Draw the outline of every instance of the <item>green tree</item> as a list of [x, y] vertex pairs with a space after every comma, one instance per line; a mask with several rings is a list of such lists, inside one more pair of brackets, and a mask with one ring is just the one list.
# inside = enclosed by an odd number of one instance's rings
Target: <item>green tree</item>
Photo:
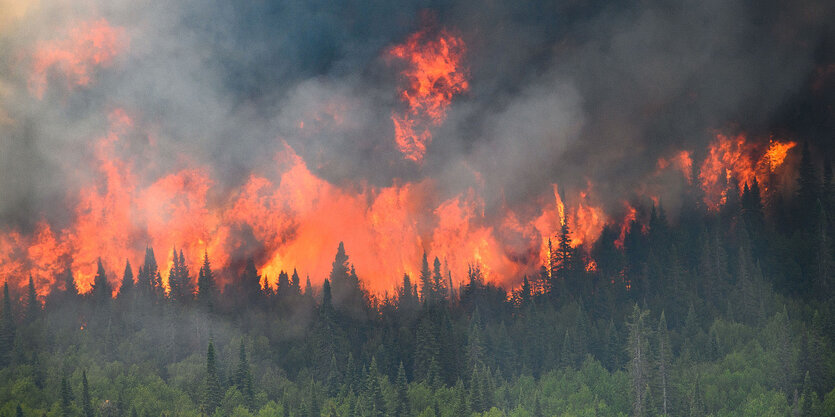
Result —
[[221, 386], [216, 363], [214, 344], [211, 341], [208, 346], [207, 355], [207, 365], [206, 382], [202, 408], [208, 414], [212, 414], [220, 404], [223, 398], [223, 392]]
[[37, 298], [37, 294], [32, 275], [30, 273], [28, 282], [27, 293], [27, 302], [26, 307], [27, 307], [25, 316], [26, 322], [31, 323], [35, 321], [39, 318], [41, 311], [41, 304]]
[[671, 377], [672, 352], [665, 314], [662, 310], [658, 326], [657, 335], [656, 333], [657, 341], [656, 366], [658, 391], [660, 396], [661, 407], [660, 408], [663, 415], [669, 415], [671, 402], [669, 400], [670, 397]]
[[15, 334], [16, 330], [13, 315], [11, 299], [9, 291], [8, 280], [3, 287], [3, 305], [2, 316], [0, 319], [0, 366], [7, 366], [11, 360], [11, 356], [14, 346]]
[[66, 377], [67, 376], [62, 376], [61, 383], [60, 398], [61, 396], [61, 413], [62, 417], [69, 417], [73, 415], [72, 403], [73, 399], [73, 395], [71, 387]]
[[647, 395], [647, 391], [649, 380], [648, 365], [649, 355], [649, 329], [646, 322], [649, 312], [641, 309], [635, 304], [633, 307], [633, 311], [627, 324], [629, 330], [627, 347], [629, 355], [628, 371], [630, 379], [630, 387], [632, 395], [633, 416], [637, 417], [641, 417], [647, 414], [646, 405]]
[[244, 397], [250, 410], [252, 410], [253, 406], [254, 393], [253, 388], [253, 379], [246, 353], [245, 345], [243, 340], [241, 340], [239, 355], [239, 363], [238, 368], [235, 374], [235, 383]]
[[204, 252], [203, 262], [198, 272], [197, 291], [198, 304], [207, 307], [211, 312], [213, 309], [216, 291], [217, 291], [214, 274], [212, 270], [207, 251]]
[[129, 260], [126, 261], [125, 267], [121, 283], [118, 294], [118, 299], [125, 299], [131, 296], [133, 292], [134, 284], [134, 278], [131, 266]]
[[92, 297], [95, 303], [100, 306], [105, 305], [108, 303], [112, 296], [112, 289], [108, 281], [107, 276], [102, 263], [101, 258], [98, 258], [97, 263], [97, 271], [91, 291]]
[[405, 371], [402, 360], [399, 365], [398, 371], [395, 384], [396, 393], [394, 411], [393, 413], [394, 417], [408, 417], [411, 413], [411, 409], [408, 396], [408, 386], [406, 378]]
[[92, 406], [92, 401], [91, 396], [89, 390], [88, 381], [85, 369], [82, 373], [82, 406], [83, 412], [85, 417], [94, 417], [94, 410]]

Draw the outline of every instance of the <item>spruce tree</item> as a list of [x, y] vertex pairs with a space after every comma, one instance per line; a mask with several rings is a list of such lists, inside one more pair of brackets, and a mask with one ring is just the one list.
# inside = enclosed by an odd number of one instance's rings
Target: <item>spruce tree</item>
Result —
[[89, 390], [88, 382], [86, 374], [86, 369], [82, 373], [82, 405], [83, 413], [85, 417], [94, 417], [94, 410], [92, 405], [92, 401]]
[[73, 399], [73, 394], [69, 383], [66, 376], [62, 376], [61, 383], [60, 397], [61, 401], [61, 413], [62, 417], [69, 417], [73, 415], [72, 403]]
[[27, 301], [25, 319], [27, 323], [31, 323], [38, 319], [40, 315], [41, 311], [41, 305], [38, 299], [32, 275], [30, 273], [28, 282], [27, 293]]
[[207, 251], [204, 251], [203, 263], [199, 270], [197, 286], [197, 298], [200, 305], [206, 307], [211, 311], [213, 309], [215, 293], [216, 293], [216, 285], [213, 271], [212, 271], [210, 262]]
[[395, 398], [394, 417], [406, 417], [411, 415], [411, 409], [408, 396], [408, 386], [406, 378], [405, 371], [402, 360], [399, 365], [398, 371], [395, 383], [396, 394]]
[[91, 291], [92, 297], [95, 303], [100, 306], [108, 303], [112, 296], [112, 289], [109, 283], [100, 257], [97, 261], [97, 271]]
[[215, 354], [214, 344], [210, 341], [208, 346], [207, 355], [207, 371], [206, 384], [202, 407], [207, 414], [211, 415], [220, 404], [223, 398], [223, 394], [218, 373]]
[[433, 263], [432, 284], [432, 292], [438, 301], [443, 301], [447, 293], [447, 289], [441, 271], [441, 264], [438, 258], [436, 256]]
[[433, 287], [433, 283], [429, 266], [426, 252], [424, 252], [422, 258], [421, 268], [419, 277], [421, 301], [425, 303], [430, 301], [434, 298]]
[[78, 296], [79, 292], [72, 273], [71, 269], [67, 268], [64, 274], [63, 273], [64, 292], [69, 299], [74, 299]]
[[374, 417], [383, 417], [386, 413], [385, 401], [381, 389], [379, 378], [380, 378], [376, 360], [373, 356], [367, 376], [366, 387], [366, 395], [370, 404], [371, 416]]
[[129, 260], [126, 260], [125, 267], [121, 283], [118, 293], [118, 299], [126, 299], [132, 296], [135, 283], [134, 282], [134, 278], [131, 266]]
[[244, 341], [242, 340], [240, 345], [239, 356], [239, 364], [235, 376], [235, 383], [238, 387], [239, 391], [243, 394], [249, 408], [252, 409], [254, 405], [253, 402], [254, 397], [253, 384], [253, 379], [250, 367], [247, 359]]
[[627, 347], [630, 359], [627, 367], [630, 378], [630, 385], [632, 396], [633, 417], [641, 417], [647, 414], [646, 405], [649, 376], [648, 371], [649, 345], [648, 341], [649, 331], [646, 322], [648, 311], [641, 310], [636, 303], [633, 307], [633, 311], [627, 324], [629, 331]]
[[663, 415], [670, 415], [670, 398], [672, 353], [666, 320], [664, 311], [662, 311], [658, 326], [657, 335], [657, 341], [656, 364], [658, 392], [661, 407], [660, 408]]
[[8, 281], [5, 281], [3, 288], [3, 304], [2, 317], [0, 317], [0, 367], [10, 364], [12, 352], [14, 348], [14, 342], [16, 330], [13, 315], [11, 299], [9, 290]]

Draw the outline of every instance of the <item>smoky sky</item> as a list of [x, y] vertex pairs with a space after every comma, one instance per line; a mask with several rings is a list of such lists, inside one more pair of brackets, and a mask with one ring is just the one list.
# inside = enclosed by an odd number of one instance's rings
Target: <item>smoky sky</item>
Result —
[[[108, 110], [124, 108], [153, 139], [154, 153], [143, 151], [151, 144], [147, 133], [129, 137], [136, 162], [151, 167], [149, 176], [162, 175], [186, 161], [211, 167], [221, 194], [231, 192], [252, 174], [276, 165], [273, 157], [286, 141], [316, 174], [339, 186], [379, 185], [432, 178], [443, 195], [476, 187], [489, 207], [523, 205], [551, 191], [550, 183], [577, 190], [591, 182], [606, 205], [627, 196], [656, 169], [657, 159], [682, 149], [702, 152], [716, 130], [741, 129], [767, 137], [773, 130], [795, 135], [827, 152], [832, 148], [832, 76], [835, 6], [829, 1], [633, 1], [629, 2], [531, 1], [195, 1], [89, 1], [72, 4], [46, 0], [30, 6], [22, 16], [1, 28], [0, 42], [0, 222], [26, 228], [39, 218], [32, 213], [60, 219], [66, 192], [95, 174], [90, 164], [90, 144], [106, 132]], [[448, 31], [464, 39], [470, 90], [452, 100], [445, 123], [433, 129], [433, 140], [422, 165], [404, 159], [395, 145], [391, 114], [400, 106], [398, 64], [386, 58], [386, 50], [424, 27]], [[38, 43], [66, 35], [67, 28], [90, 19], [106, 19], [112, 26], [123, 28], [129, 43], [109, 66], [95, 69], [89, 85], [69, 87], [52, 73], [43, 98], [36, 98], [27, 87], [31, 54]], [[311, 128], [298, 129], [301, 120]]]

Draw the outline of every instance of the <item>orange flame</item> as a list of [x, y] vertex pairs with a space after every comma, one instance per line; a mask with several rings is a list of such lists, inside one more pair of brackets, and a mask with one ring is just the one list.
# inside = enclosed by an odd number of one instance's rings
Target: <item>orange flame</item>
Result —
[[630, 204], [624, 200], [624, 204], [626, 211], [623, 220], [621, 223], [619, 236], [614, 243], [617, 248], [622, 249], [624, 248], [625, 239], [633, 222], [637, 220], [637, 209]]
[[93, 21], [80, 23], [78, 26], [70, 28], [65, 38], [40, 43], [36, 46], [32, 61], [32, 69], [28, 82], [28, 86], [31, 93], [38, 98], [42, 98], [47, 86], [50, 70], [54, 69], [59, 74], [66, 80], [68, 86], [86, 86], [90, 84], [93, 70], [97, 67], [106, 67], [112, 64], [113, 59], [126, 48], [128, 42], [124, 29], [111, 26], [104, 18]]
[[693, 162], [689, 151], [684, 150], [677, 153], [672, 158], [659, 158], [657, 165], [659, 170], [664, 170], [670, 167], [672, 167], [681, 172], [684, 177], [690, 182], [691, 180], [692, 166]]
[[705, 195], [704, 200], [709, 208], [715, 210], [726, 200], [727, 182], [732, 179], [741, 185], [752, 183], [755, 179], [760, 183], [763, 190], [768, 189], [769, 175], [782, 165], [789, 150], [796, 146], [796, 142], [770, 140], [768, 148], [764, 150], [757, 142], [749, 142], [745, 134], [740, 134], [734, 137], [717, 134], [715, 141], [710, 144], [708, 156], [701, 166], [699, 177]]
[[447, 108], [453, 97], [468, 90], [469, 85], [463, 63], [463, 57], [466, 47], [462, 39], [443, 30], [435, 37], [426, 29], [413, 34], [402, 44], [392, 47], [388, 52], [389, 56], [406, 62], [407, 66], [401, 73], [407, 84], [400, 93], [401, 100], [406, 103], [407, 108], [403, 113], [393, 112], [391, 117], [395, 130], [395, 140], [400, 150], [406, 158], [420, 163], [426, 152], [426, 148], [432, 138], [430, 127], [439, 125], [445, 120]]

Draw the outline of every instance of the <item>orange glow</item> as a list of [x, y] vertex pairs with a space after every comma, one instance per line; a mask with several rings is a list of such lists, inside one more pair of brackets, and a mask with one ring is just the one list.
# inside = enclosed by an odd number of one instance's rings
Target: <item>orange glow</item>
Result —
[[773, 171], [777, 168], [782, 165], [786, 158], [789, 150], [796, 146], [796, 142], [782, 142], [771, 140], [768, 148], [764, 156], [764, 161], [766, 161], [771, 171]]
[[442, 30], [436, 36], [427, 29], [411, 35], [404, 43], [392, 47], [388, 52], [389, 56], [405, 62], [406, 68], [400, 73], [406, 84], [400, 93], [400, 99], [407, 105], [403, 112], [393, 112], [391, 116], [395, 130], [395, 139], [399, 149], [406, 158], [420, 163], [432, 138], [430, 130], [431, 126], [438, 126], [445, 120], [447, 108], [453, 97], [468, 90], [469, 86], [466, 71], [463, 65], [463, 56], [467, 48], [462, 39]]
[[632, 222], [636, 221], [637, 217], [637, 209], [627, 202], [624, 202], [624, 204], [626, 211], [622, 222], [621, 223], [619, 236], [614, 243], [617, 248], [623, 249], [626, 236], [631, 226]]
[[595, 260], [591, 259], [586, 263], [585, 270], [587, 272], [596, 272], [597, 270], [597, 264]]
[[709, 153], [701, 166], [699, 177], [701, 185], [705, 195], [704, 200], [709, 209], [715, 210], [725, 202], [729, 183], [732, 178], [740, 185], [740, 192], [743, 185], [757, 180], [763, 190], [767, 190], [769, 185], [769, 176], [784, 163], [787, 154], [796, 144], [790, 141], [779, 141], [771, 139], [768, 147], [764, 149], [758, 142], [750, 142], [744, 133], [733, 137], [717, 134], [716, 138], [709, 148]]
[[689, 151], [680, 151], [670, 158], [659, 158], [657, 165], [659, 170], [664, 170], [670, 167], [672, 167], [681, 172], [684, 177], [690, 182], [691, 180], [692, 166], [693, 162]]
[[40, 43], [35, 47], [35, 51], [32, 57], [32, 67], [28, 82], [28, 87], [31, 93], [38, 98], [42, 98], [45, 91], [51, 74], [59, 75], [64, 78], [68, 87], [90, 85], [94, 70], [98, 67], [106, 67], [112, 64], [113, 59], [127, 47], [127, 39], [124, 29], [112, 26], [104, 19], [83, 22], [69, 29], [67, 36], [63, 38]]

